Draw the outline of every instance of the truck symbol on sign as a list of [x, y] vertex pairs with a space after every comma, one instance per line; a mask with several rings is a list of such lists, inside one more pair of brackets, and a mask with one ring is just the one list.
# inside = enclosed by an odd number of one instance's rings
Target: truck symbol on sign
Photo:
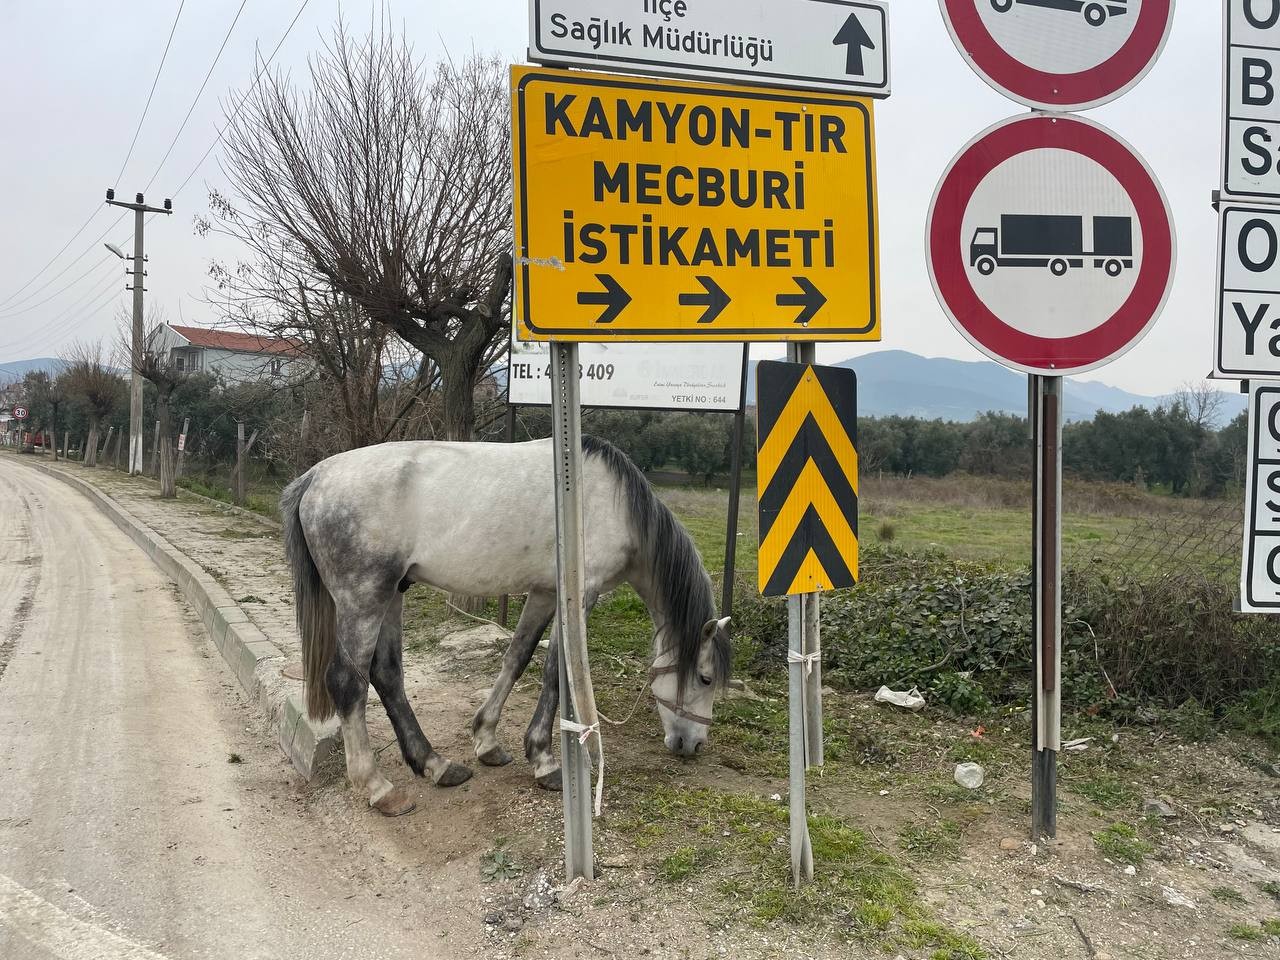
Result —
[[1062, 277], [1072, 268], [1081, 269], [1091, 258], [1093, 267], [1102, 269], [1112, 278], [1133, 267], [1132, 219], [1128, 217], [1096, 216], [1092, 218], [1093, 250], [1086, 250], [1084, 242], [1084, 217], [1048, 215], [1002, 215], [1000, 227], [981, 227], [976, 230], [970, 246], [969, 264], [983, 276], [990, 276], [999, 267], [1047, 267], [1054, 276]]
[[1093, 26], [1102, 26], [1109, 16], [1117, 16], [1126, 14], [1130, 0], [1111, 0], [1111, 2], [1097, 2], [1097, 0], [991, 0], [991, 5], [997, 12], [1004, 13], [1010, 11], [1015, 3], [1023, 5], [1075, 12], [1082, 12], [1087, 23]]

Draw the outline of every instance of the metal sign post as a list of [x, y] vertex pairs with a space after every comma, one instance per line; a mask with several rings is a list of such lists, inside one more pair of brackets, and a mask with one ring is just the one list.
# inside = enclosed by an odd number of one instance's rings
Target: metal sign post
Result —
[[788, 596], [788, 626], [791, 861], [795, 885], [813, 877], [814, 864], [807, 818], [806, 771], [824, 764], [820, 627], [820, 598], [823, 591], [851, 587], [856, 582], [858, 553], [857, 532], [856, 378], [851, 370], [816, 366], [813, 344], [791, 344], [788, 353], [791, 363], [763, 362], [758, 373], [759, 415], [760, 589], [766, 596]]
[[1062, 461], [1061, 450], [1063, 378], [1034, 375], [1031, 379], [1033, 437], [1034, 441], [1033, 490], [1033, 632], [1035, 651], [1033, 685], [1032, 841], [1056, 837], [1056, 760], [1060, 745], [1061, 711], [1061, 511]]
[[1029, 373], [1029, 416], [1034, 444], [1032, 538], [1034, 655], [1031, 831], [1033, 839], [1056, 836], [1056, 763], [1061, 731], [1061, 453], [1063, 377], [1096, 369], [1123, 355], [1145, 336], [1163, 309], [1172, 284], [1177, 252], [1172, 215], [1155, 174], [1129, 145], [1097, 123], [1059, 111], [1082, 110], [1110, 102], [1134, 87], [1159, 59], [1172, 23], [1174, 0], [1145, 0], [1141, 3], [1034, 0], [938, 0], [945, 23], [962, 55], [982, 80], [1011, 99], [1032, 107], [1034, 112], [995, 124], [968, 144], [944, 172], [931, 204], [927, 229], [930, 276], [939, 301], [957, 330], [979, 350], [1009, 368]]
[[559, 649], [562, 772], [565, 827], [565, 858], [567, 879], [594, 877], [592, 834], [591, 759], [583, 737], [568, 727], [579, 726], [598, 729], [598, 719], [590, 676], [586, 645], [583, 516], [581, 495], [582, 453], [578, 350], [577, 343], [557, 343], [552, 345], [554, 473], [557, 520], [557, 597], [556, 626]]
[[722, 592], [721, 617], [732, 617], [736, 572], [736, 554], [741, 491], [742, 449], [744, 441], [750, 350], [749, 343], [742, 346], [742, 366], [737, 407], [732, 430], [731, 471]]

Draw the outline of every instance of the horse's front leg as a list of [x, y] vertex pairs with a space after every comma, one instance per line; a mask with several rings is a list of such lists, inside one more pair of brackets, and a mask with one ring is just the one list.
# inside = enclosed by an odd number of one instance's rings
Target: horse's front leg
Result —
[[500, 766], [510, 763], [512, 758], [497, 740], [497, 726], [504, 706], [516, 682], [526, 669], [540, 640], [554, 616], [555, 608], [555, 594], [543, 592], [531, 592], [527, 598], [520, 618], [503, 661], [500, 672], [486, 701], [473, 717], [472, 728], [475, 754], [482, 763], [491, 766]]
[[[539, 699], [525, 736], [526, 757], [533, 768], [535, 782], [546, 790], [562, 790], [561, 766], [551, 749], [560, 694], [559, 683], [559, 638], [557, 629], [552, 634], [545, 662], [542, 687]], [[589, 617], [599, 597], [598, 589], [588, 589], [585, 614]]]

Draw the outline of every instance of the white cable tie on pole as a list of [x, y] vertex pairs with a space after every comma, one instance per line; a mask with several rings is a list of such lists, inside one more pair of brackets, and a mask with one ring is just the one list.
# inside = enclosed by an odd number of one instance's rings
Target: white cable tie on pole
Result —
[[604, 770], [605, 764], [603, 744], [598, 722], [593, 724], [587, 725], [568, 720], [560, 719], [560, 730], [578, 734], [578, 742], [580, 746], [585, 746], [592, 735], [596, 736], [599, 758], [594, 803], [594, 816], [599, 817], [602, 811], [602, 796], [604, 781]]
[[792, 664], [803, 664], [805, 667], [805, 676], [811, 675], [815, 666], [820, 664], [822, 655], [820, 651], [804, 654], [793, 651], [788, 651], [787, 663]]

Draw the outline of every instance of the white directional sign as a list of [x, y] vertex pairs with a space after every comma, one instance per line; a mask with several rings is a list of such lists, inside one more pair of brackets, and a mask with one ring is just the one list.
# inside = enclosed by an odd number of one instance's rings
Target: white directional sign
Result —
[[[611, 343], [585, 343], [580, 346], [581, 403], [584, 407], [727, 412], [736, 411], [740, 402], [744, 355], [741, 343], [679, 344]], [[516, 405], [536, 406], [551, 404], [550, 345], [512, 341], [509, 363], [509, 403]]]
[[1220, 213], [1220, 230], [1214, 373], [1224, 378], [1261, 378], [1280, 379], [1280, 208], [1223, 204]]
[[530, 59], [541, 64], [580, 66], [637, 73], [859, 93], [880, 98], [890, 94], [887, 11], [884, 3], [871, 0], [563, 0], [530, 0]]
[[1225, 192], [1235, 196], [1280, 199], [1280, 0], [1229, 0], [1225, 5], [1225, 100], [1224, 161], [1223, 180]]
[[1255, 382], [1251, 384], [1249, 414], [1249, 471], [1246, 478], [1245, 532], [1241, 584], [1241, 608], [1243, 612], [1275, 613], [1280, 610], [1280, 383]]

